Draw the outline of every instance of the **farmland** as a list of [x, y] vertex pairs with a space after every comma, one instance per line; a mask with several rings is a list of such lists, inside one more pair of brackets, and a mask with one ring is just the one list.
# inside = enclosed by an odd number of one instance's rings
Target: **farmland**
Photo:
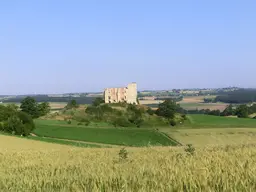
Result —
[[188, 120], [184, 126], [191, 128], [256, 128], [256, 120], [254, 119], [241, 118], [229, 117], [212, 116], [208, 115], [188, 115]]
[[176, 145], [175, 141], [174, 141], [157, 131], [150, 129], [123, 128], [94, 128], [83, 126], [71, 125], [67, 125], [65, 121], [52, 121], [42, 120], [37, 122], [37, 128], [34, 132], [35, 135], [55, 138], [66, 139], [91, 142], [109, 144], [119, 145], [136, 146], [159, 145]]
[[[226, 108], [228, 104], [224, 103], [204, 103], [204, 98], [215, 98], [215, 96], [185, 96], [182, 101], [178, 102], [182, 108], [186, 109], [187, 110], [194, 110], [198, 109], [199, 110], [203, 109], [218, 110], [222, 111]], [[158, 104], [163, 102], [163, 100], [140, 100], [140, 104], [146, 105], [155, 109], [158, 107]]]
[[[188, 119], [182, 126], [161, 128], [157, 131], [151, 128], [114, 128], [108, 123], [92, 123], [88, 126], [79, 125], [74, 120], [70, 124], [65, 121], [53, 120], [36, 120], [37, 129], [33, 132], [39, 137], [31, 137], [27, 139], [10, 136], [0, 135], [0, 168], [2, 172], [0, 179], [0, 191], [7, 191], [116, 191], [253, 191], [256, 187], [255, 180], [256, 168], [256, 128], [256, 121], [252, 119], [243, 119], [202, 115], [187, 115]], [[187, 148], [185, 144], [193, 144], [194, 148]], [[177, 146], [176, 140], [185, 146]], [[169, 137], [161, 133], [165, 132]], [[78, 147], [80, 142], [82, 146]], [[125, 149], [121, 150], [125, 145]]]
[[224, 146], [227, 145], [250, 144], [256, 144], [256, 128], [210, 128], [206, 129], [184, 129], [170, 130], [166, 130], [167, 134], [181, 143], [185, 145], [186, 144], [191, 144], [197, 147], [211, 146], [220, 145]]
[[127, 157], [123, 158], [119, 155], [120, 149], [116, 148], [110, 149], [83, 149], [22, 139], [14, 137], [0, 136], [0, 167], [1, 171], [0, 180], [0, 191], [18, 191], [22, 192], [29, 191], [107, 191], [253, 191], [256, 187], [255, 179], [256, 169], [256, 149], [254, 145], [242, 146], [237, 145], [224, 147], [201, 148], [197, 148], [193, 156], [182, 148], [161, 147], [137, 148], [127, 148]]

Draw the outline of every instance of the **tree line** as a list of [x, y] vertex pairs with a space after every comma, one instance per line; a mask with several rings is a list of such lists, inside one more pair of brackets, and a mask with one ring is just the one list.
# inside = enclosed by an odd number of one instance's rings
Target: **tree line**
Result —
[[235, 90], [237, 91], [230, 92], [226, 94], [217, 96], [214, 101], [215, 102], [221, 102], [235, 104], [249, 103], [256, 102], [256, 89], [241, 89], [239, 90]]
[[[72, 100], [77, 100], [75, 101], [79, 104], [92, 104], [92, 103], [95, 98], [96, 97], [67, 97], [69, 96], [63, 97], [50, 97], [47, 95], [36, 95], [32, 97], [36, 100], [36, 102], [42, 103], [40, 102], [63, 102], [67, 103], [71, 101]], [[26, 98], [25, 96], [23, 97], [10, 98], [3, 101], [3, 102], [8, 103], [20, 103]]]
[[[221, 112], [220, 110], [200, 109], [202, 110], [187, 110], [186, 113], [189, 114], [202, 114], [218, 116], [236, 116], [239, 118], [247, 118], [251, 115], [255, 113], [256, 113], [256, 104], [249, 106], [245, 104], [243, 104], [235, 106], [231, 104], [227, 106], [225, 110]], [[254, 117], [255, 119], [256, 117], [256, 116]]]

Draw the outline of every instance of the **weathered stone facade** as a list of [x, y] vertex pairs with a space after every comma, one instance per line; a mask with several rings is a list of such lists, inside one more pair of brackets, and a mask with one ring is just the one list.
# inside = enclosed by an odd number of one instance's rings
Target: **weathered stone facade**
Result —
[[137, 104], [137, 84], [135, 83], [131, 83], [130, 85], [129, 83], [127, 87], [119, 88], [109, 88], [105, 89], [104, 93], [105, 103], [112, 103], [125, 102], [133, 104], [133, 103]]

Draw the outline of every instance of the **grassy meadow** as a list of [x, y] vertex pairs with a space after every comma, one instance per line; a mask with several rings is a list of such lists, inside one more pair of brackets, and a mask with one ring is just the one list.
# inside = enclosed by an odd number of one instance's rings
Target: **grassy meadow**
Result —
[[154, 191], [177, 191], [255, 191], [256, 187], [255, 177], [256, 173], [256, 150], [255, 145], [238, 145], [222, 147], [200, 148], [196, 148], [194, 153], [187, 152], [181, 147], [158, 147], [136, 148], [126, 148], [127, 158], [123, 155], [119, 155], [120, 149], [116, 148], [106, 149], [85, 149], [55, 144], [51, 144], [6, 136], [0, 136], [0, 191], [16, 191], [23, 192], [32, 191], [63, 192], [74, 191], [78, 192], [87, 191], [131, 191]]

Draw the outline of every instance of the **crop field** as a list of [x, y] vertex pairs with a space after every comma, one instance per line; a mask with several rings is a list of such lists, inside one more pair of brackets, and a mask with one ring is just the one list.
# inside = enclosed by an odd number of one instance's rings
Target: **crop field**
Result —
[[158, 147], [136, 148], [127, 148], [125, 152], [126, 156], [119, 155], [120, 149], [116, 148], [110, 149], [83, 149], [45, 143], [12, 137], [0, 136], [0, 168], [1, 172], [0, 177], [0, 191], [17, 191], [21, 192], [34, 191], [60, 192], [77, 191], [105, 191], [109, 192], [126, 191], [147, 191], [151, 192], [178, 191], [255, 191], [256, 185], [255, 179], [256, 171], [256, 150], [255, 145], [248, 145], [205, 148], [196, 148], [194, 153], [187, 151], [180, 147]]
[[194, 110], [198, 109], [199, 110], [203, 109], [218, 110], [223, 111], [228, 105], [229, 104], [221, 103], [180, 103], [180, 106], [185, 109], [188, 110]]
[[[119, 145], [134, 146], [160, 145], [166, 146], [175, 145], [177, 143], [163, 134], [154, 130], [131, 128], [89, 128], [85, 126], [81, 126], [64, 124], [63, 121], [52, 121], [42, 120], [37, 122], [37, 127], [34, 132], [37, 136], [43, 137], [41, 136], [56, 138], [75, 140], [99, 143]], [[52, 124], [55, 122], [57, 124]]]
[[256, 129], [254, 128], [223, 128], [225, 129], [217, 128], [210, 128], [206, 129], [185, 129], [169, 130], [165, 130], [168, 135], [177, 140], [181, 143], [185, 145], [186, 144], [192, 144], [195, 146], [202, 146], [223, 145], [244, 144], [256, 144]]
[[178, 141], [182, 144], [192, 144], [196, 146], [222, 145], [231, 144], [256, 144], [256, 119], [244, 119], [228, 117], [222, 117], [206, 115], [188, 115], [188, 120], [182, 125], [178, 127], [174, 128], [160, 128], [161, 131], [166, 133], [172, 138]]
[[50, 102], [49, 105], [50, 103], [51, 110], [57, 110], [62, 109], [68, 104], [64, 102]]
[[154, 104], [158, 104], [163, 102], [163, 100], [139, 100], [139, 102], [141, 105]]
[[186, 127], [193, 128], [256, 128], [256, 119], [243, 118], [225, 117], [218, 116], [204, 115], [188, 115], [188, 120], [185, 124], [184, 126]]

